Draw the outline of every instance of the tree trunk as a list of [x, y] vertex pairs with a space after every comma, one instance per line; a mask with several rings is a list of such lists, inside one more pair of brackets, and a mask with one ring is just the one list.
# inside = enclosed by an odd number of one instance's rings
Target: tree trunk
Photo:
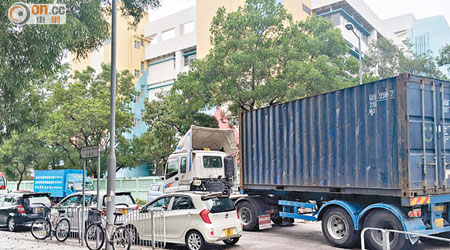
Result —
[[23, 179], [23, 173], [20, 173], [19, 171], [20, 177], [20, 178], [17, 184], [17, 190], [20, 190], [20, 185]]

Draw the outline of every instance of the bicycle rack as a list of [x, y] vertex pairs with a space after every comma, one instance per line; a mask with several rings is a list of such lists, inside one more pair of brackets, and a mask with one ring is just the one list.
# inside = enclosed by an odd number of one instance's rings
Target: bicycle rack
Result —
[[365, 245], [365, 240], [364, 236], [366, 231], [371, 230], [377, 231], [381, 231], [383, 239], [383, 250], [391, 250], [390, 245], [389, 233], [397, 233], [412, 236], [414, 236], [426, 238], [443, 241], [448, 242], [450, 243], [450, 239], [439, 237], [427, 235], [419, 233], [411, 232], [400, 231], [396, 230], [388, 229], [375, 228], [367, 227], [368, 228], [364, 228], [361, 232], [361, 250], [366, 250]]

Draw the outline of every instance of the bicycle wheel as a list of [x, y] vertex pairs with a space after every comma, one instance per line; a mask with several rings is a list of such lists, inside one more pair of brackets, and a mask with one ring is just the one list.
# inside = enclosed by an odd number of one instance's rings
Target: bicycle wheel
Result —
[[101, 249], [105, 241], [105, 233], [104, 229], [100, 225], [96, 223], [97, 224], [91, 224], [87, 229], [85, 234], [85, 238], [86, 246], [91, 250], [97, 250]]
[[41, 218], [34, 221], [33, 222], [31, 226], [31, 233], [34, 238], [39, 240], [43, 240], [49, 237], [51, 230], [51, 226], [49, 222], [45, 219]]
[[70, 223], [68, 219], [64, 218], [57, 223], [55, 231], [55, 235], [57, 240], [61, 242], [63, 242], [68, 238], [70, 231]]
[[128, 229], [124, 226], [120, 226], [118, 227], [117, 227], [112, 236], [113, 244], [113, 249], [118, 250], [129, 250], [131, 246], [131, 235]]

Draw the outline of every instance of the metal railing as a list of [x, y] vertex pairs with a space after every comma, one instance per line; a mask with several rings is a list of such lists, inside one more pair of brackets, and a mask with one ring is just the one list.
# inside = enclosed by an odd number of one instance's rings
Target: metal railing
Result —
[[121, 222], [128, 227], [132, 235], [133, 244], [137, 245], [150, 246], [154, 249], [157, 248], [164, 248], [166, 245], [166, 219], [164, 210], [146, 210], [143, 209], [139, 210], [131, 210], [122, 218]]
[[[148, 246], [154, 249], [166, 247], [166, 222], [165, 211], [161, 210], [145, 210], [133, 208], [120, 208], [116, 210], [123, 214], [116, 218], [116, 223], [125, 225], [130, 231], [134, 245]], [[79, 243], [83, 244], [84, 239], [82, 231], [81, 207], [66, 207], [63, 216], [69, 219], [71, 229], [69, 234], [69, 238], [78, 239]], [[85, 214], [86, 229], [91, 224], [100, 220], [98, 213], [94, 213], [92, 210], [86, 209]]]
[[385, 229], [377, 228], [365, 227], [361, 232], [361, 250], [366, 250], [365, 245], [365, 238], [364, 236], [366, 231], [371, 230], [375, 231], [379, 231], [382, 233], [383, 249], [384, 250], [391, 250], [390, 243], [390, 238], [389, 233], [395, 233], [402, 234], [406, 236], [413, 236], [420, 237], [437, 240], [441, 241], [448, 242], [450, 243], [450, 239], [439, 237], [412, 232], [408, 232], [390, 229]]

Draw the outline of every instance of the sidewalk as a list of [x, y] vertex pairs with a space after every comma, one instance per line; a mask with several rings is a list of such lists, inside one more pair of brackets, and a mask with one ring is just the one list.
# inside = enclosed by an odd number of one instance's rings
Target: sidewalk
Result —
[[[32, 249], [41, 250], [85, 250], [89, 248], [85, 247], [81, 247], [77, 239], [73, 239], [69, 238], [65, 242], [61, 243], [57, 241], [53, 236], [52, 240], [48, 239], [41, 241], [34, 239], [30, 232], [28, 231], [11, 233], [7, 231], [0, 230], [0, 249], [9, 250], [28, 250]], [[152, 248], [137, 246], [132, 246], [131, 250], [149, 250]]]

